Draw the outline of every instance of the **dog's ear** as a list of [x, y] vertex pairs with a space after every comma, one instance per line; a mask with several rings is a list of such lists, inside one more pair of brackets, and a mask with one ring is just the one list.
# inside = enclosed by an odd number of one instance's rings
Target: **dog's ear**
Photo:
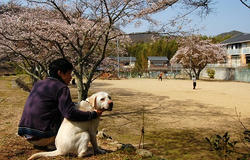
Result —
[[96, 95], [92, 95], [92, 96], [88, 98], [89, 103], [90, 103], [93, 108], [96, 108]]

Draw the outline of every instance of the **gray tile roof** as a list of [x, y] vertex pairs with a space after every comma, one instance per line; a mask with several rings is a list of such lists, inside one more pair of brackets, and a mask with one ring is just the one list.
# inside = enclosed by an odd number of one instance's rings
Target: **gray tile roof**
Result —
[[239, 43], [246, 42], [250, 42], [250, 34], [248, 33], [243, 33], [245, 34], [241, 34], [226, 40], [220, 43], [223, 44], [230, 44]]
[[[119, 59], [120, 62], [129, 62], [131, 60], [133, 62], [137, 61], [136, 60], [136, 57], [119, 57]], [[113, 57], [113, 59], [117, 60], [118, 58], [118, 57]]]
[[148, 56], [148, 60], [162, 60], [160, 61], [164, 60], [162, 61], [168, 61], [168, 58], [164, 56]]
[[144, 32], [142, 33], [133, 33], [129, 34], [129, 36], [133, 42], [137, 42], [135, 43], [142, 42], [152, 42], [154, 38], [155, 39], [160, 38], [160, 35], [157, 33]]

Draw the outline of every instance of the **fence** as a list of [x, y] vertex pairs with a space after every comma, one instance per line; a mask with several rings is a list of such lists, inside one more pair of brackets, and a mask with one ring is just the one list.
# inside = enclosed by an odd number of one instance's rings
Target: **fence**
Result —
[[250, 68], [236, 68], [235, 71], [235, 80], [237, 81], [250, 82]]
[[204, 68], [200, 75], [201, 77], [208, 78], [207, 71], [208, 68], [216, 70], [215, 71], [215, 79], [222, 80], [243, 81], [241, 82], [250, 82], [250, 68], [236, 68], [220, 67], [212, 66], [214, 67], [209, 66], [205, 68]]
[[[240, 81], [245, 82], [250, 82], [250, 68], [235, 68], [229, 67], [225, 65], [225, 66], [220, 65], [220, 66], [213, 65], [208, 65], [207, 67], [203, 69], [200, 75], [200, 78], [209, 78], [207, 74], [207, 69], [210, 68], [215, 70], [215, 79], [222, 80]], [[178, 70], [172, 69], [171, 71], [165, 72], [163, 73], [165, 73], [164, 77], [173, 78], [177, 78], [178, 76], [176, 75], [182, 76], [186, 76], [183, 74], [185, 74], [182, 69], [178, 68]], [[142, 75], [140, 76], [147, 78], [157, 78], [159, 74], [162, 71], [148, 71], [150, 72], [146, 72]], [[132, 78], [139, 77], [139, 74], [137, 73], [132, 72], [132, 74], [129, 73], [131, 72], [122, 72], [124, 73], [120, 73], [120, 77]]]

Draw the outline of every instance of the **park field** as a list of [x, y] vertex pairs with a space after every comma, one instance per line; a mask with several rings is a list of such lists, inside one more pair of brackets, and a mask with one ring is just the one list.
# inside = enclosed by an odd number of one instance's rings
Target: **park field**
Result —
[[[113, 111], [104, 113], [100, 124], [100, 129], [105, 128], [108, 135], [112, 136], [113, 140], [116, 140], [122, 143], [129, 143], [138, 146], [140, 139], [142, 126], [144, 126], [144, 147], [152, 152], [154, 156], [150, 159], [158, 160], [163, 159], [181, 159], [186, 160], [190, 159], [197, 160], [217, 160], [221, 159], [210, 147], [204, 137], [209, 137], [215, 134], [223, 134], [228, 131], [232, 140], [239, 140], [244, 129], [242, 124], [249, 129], [250, 127], [250, 83], [215, 81], [197, 81], [197, 90], [192, 90], [192, 80], [175, 80], [165, 79], [162, 81], [155, 79], [141, 79], [110, 80], [95, 80], [91, 87], [90, 92], [105, 91], [110, 94], [114, 102], [114, 106]], [[0, 146], [0, 159], [26, 159], [33, 153], [39, 152], [16, 134], [18, 122], [20, 119], [24, 104], [28, 94], [17, 86], [14, 81], [17, 77], [11, 76], [9, 77], [0, 77]], [[129, 159], [142, 159], [133, 153], [127, 152], [116, 151], [107, 154], [87, 157], [83, 158], [90, 160], [95, 159], [99, 160], [112, 159], [122, 160]], [[70, 85], [72, 99], [76, 101], [77, 97], [76, 87]], [[72, 155], [64, 157], [57, 157], [53, 159], [79, 159]], [[241, 145], [236, 149], [240, 152], [248, 152], [245, 146]], [[109, 150], [107, 143], [103, 148]], [[234, 158], [240, 155], [232, 155]], [[21, 77], [25, 81], [28, 79]], [[45, 158], [49, 160], [54, 158]]]
[[[174, 127], [178, 126], [181, 128], [205, 128], [222, 129], [227, 126], [224, 120], [235, 122], [236, 111], [241, 114], [241, 119], [247, 123], [250, 117], [250, 83], [219, 81], [197, 81], [197, 87], [194, 91], [192, 88], [192, 80], [171, 80], [165, 79], [161, 81], [154, 79], [128, 79], [126, 80], [98, 80], [93, 83], [97, 90], [103, 90], [120, 97], [119, 101], [123, 99], [128, 104], [138, 109], [144, 106], [148, 109], [154, 108], [153, 112], [161, 114], [156, 116], [162, 120], [159, 121], [164, 121], [164, 127]], [[168, 119], [172, 118], [170, 117], [178, 118], [178, 122], [174, 123], [169, 123]], [[164, 112], [164, 116], [159, 116]]]

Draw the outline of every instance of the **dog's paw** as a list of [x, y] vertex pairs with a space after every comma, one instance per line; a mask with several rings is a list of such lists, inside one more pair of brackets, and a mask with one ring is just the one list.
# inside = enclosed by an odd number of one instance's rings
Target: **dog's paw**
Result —
[[102, 149], [98, 149], [94, 151], [94, 154], [105, 154], [106, 152], [106, 151]]

